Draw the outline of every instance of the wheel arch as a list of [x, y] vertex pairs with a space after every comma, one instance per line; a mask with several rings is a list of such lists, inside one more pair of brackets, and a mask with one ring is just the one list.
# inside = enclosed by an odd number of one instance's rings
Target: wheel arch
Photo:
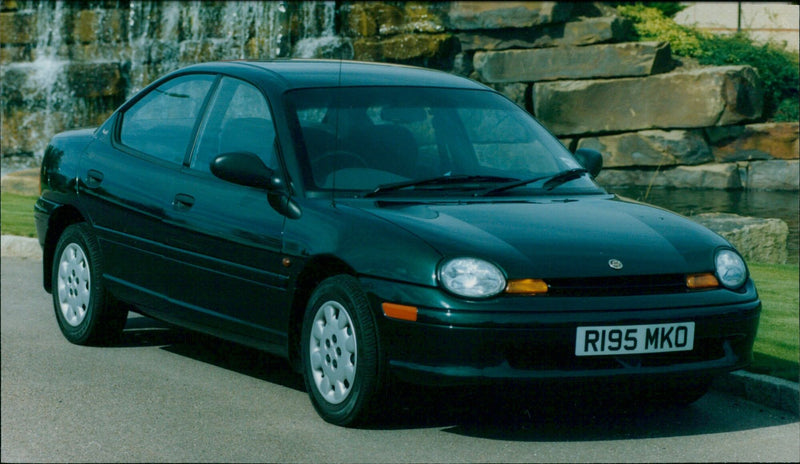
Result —
[[59, 239], [66, 228], [73, 224], [84, 222], [86, 220], [77, 208], [69, 205], [58, 207], [51, 215], [48, 221], [48, 225], [43, 252], [43, 283], [44, 287], [47, 292], [52, 292], [52, 269], [55, 249]]
[[288, 356], [290, 364], [296, 372], [301, 372], [300, 351], [301, 330], [306, 307], [313, 291], [322, 281], [330, 277], [343, 274], [357, 276], [355, 270], [343, 261], [333, 256], [324, 255], [315, 257], [308, 261], [295, 280], [288, 331]]

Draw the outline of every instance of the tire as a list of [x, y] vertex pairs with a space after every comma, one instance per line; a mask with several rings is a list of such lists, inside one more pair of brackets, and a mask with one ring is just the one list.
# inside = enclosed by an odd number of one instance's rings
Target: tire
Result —
[[327, 422], [342, 426], [351, 426], [364, 422], [378, 411], [383, 393], [385, 370], [380, 350], [376, 324], [366, 296], [355, 278], [344, 274], [326, 279], [314, 290], [306, 308], [303, 324], [301, 342], [301, 355], [305, 385], [313, 405], [321, 417]]
[[106, 291], [102, 283], [103, 266], [98, 243], [89, 225], [85, 223], [78, 223], [67, 227], [59, 239], [54, 252], [52, 275], [52, 294], [55, 313], [59, 328], [67, 340], [77, 345], [108, 345], [118, 342], [127, 319], [128, 308], [116, 302]]

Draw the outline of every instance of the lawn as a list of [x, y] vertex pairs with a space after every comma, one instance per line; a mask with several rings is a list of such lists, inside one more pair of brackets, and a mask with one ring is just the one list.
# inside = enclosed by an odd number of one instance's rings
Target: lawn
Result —
[[798, 368], [800, 355], [800, 285], [799, 281], [800, 269], [799, 265], [781, 265], [749, 263], [752, 277], [756, 284], [763, 307], [758, 334], [754, 348], [754, 362], [749, 371], [768, 374], [797, 382], [800, 375]]
[[[767, 374], [797, 382], [799, 377], [800, 353], [800, 304], [798, 300], [800, 293], [800, 270], [798, 265], [784, 265], [749, 263], [751, 274], [757, 286], [763, 307], [758, 334], [754, 349], [754, 361], [749, 370], [754, 372]], [[26, 196], [3, 192], [0, 201], [0, 231], [5, 234], [36, 237], [33, 216], [33, 207], [36, 197]]]
[[25, 196], [12, 193], [3, 192], [0, 196], [0, 229], [3, 235], [13, 235], [29, 237], [36, 237], [33, 209], [37, 197]]

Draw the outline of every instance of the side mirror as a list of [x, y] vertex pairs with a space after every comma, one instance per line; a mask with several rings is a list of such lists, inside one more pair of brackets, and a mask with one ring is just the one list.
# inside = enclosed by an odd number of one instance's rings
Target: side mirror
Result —
[[594, 178], [598, 175], [602, 168], [603, 161], [602, 154], [597, 150], [586, 148], [581, 148], [576, 150], [574, 156], [581, 165], [588, 170], [590, 175]]
[[265, 166], [258, 156], [249, 152], [231, 152], [222, 154], [213, 159], [210, 166], [211, 172], [220, 179], [237, 184], [246, 186], [264, 188], [269, 190], [273, 190], [281, 186], [281, 179], [275, 175], [274, 171]]
[[240, 185], [266, 189], [268, 193], [268, 201], [275, 210], [291, 219], [298, 219], [303, 215], [299, 205], [282, 189], [283, 183], [280, 177], [276, 176], [274, 171], [266, 166], [257, 155], [249, 152], [232, 152], [219, 155], [211, 162], [210, 168], [212, 173], [220, 179]]

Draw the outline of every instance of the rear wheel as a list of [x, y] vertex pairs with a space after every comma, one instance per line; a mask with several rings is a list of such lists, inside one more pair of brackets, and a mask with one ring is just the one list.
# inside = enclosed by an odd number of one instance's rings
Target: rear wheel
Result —
[[59, 327], [64, 335], [70, 342], [81, 345], [109, 344], [118, 340], [126, 322], [128, 309], [114, 301], [107, 293], [102, 283], [102, 274], [103, 270], [98, 243], [89, 226], [83, 222], [66, 227], [55, 248], [52, 273], [52, 293], [55, 312]]
[[384, 368], [378, 346], [378, 333], [367, 298], [356, 279], [350, 276], [342, 275], [326, 279], [315, 289], [308, 303], [304, 319], [301, 344], [303, 371], [306, 387], [314, 407], [323, 419], [333, 424], [347, 426], [362, 422], [376, 411], [384, 382], [382, 380]]

